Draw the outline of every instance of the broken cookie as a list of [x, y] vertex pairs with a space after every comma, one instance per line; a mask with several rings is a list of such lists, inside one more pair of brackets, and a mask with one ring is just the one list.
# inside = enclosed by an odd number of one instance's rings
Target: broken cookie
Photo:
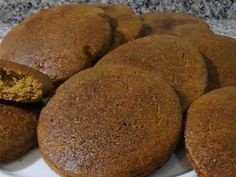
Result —
[[38, 102], [44, 97], [53, 93], [54, 89], [52, 81], [50, 80], [48, 76], [32, 68], [19, 64], [9, 61], [4, 60], [0, 60], [0, 99], [7, 100], [9, 100], [19, 102]]

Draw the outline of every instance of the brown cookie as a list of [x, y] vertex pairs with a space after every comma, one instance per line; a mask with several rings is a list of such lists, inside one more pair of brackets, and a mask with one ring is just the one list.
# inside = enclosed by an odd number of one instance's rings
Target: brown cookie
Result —
[[236, 87], [227, 87], [214, 90], [204, 95], [194, 102], [190, 107], [187, 114], [187, 119], [185, 131], [185, 137], [186, 147], [190, 161], [193, 167], [198, 174], [199, 177], [234, 177], [236, 173]]
[[0, 104], [0, 163], [5, 163], [18, 158], [36, 146], [37, 142], [36, 133], [37, 122], [38, 110], [38, 105], [30, 104], [18, 104], [10, 102], [1, 101]]
[[119, 65], [108, 65], [102, 67], [86, 70], [79, 73], [74, 76], [61, 85], [55, 95], [51, 98], [46, 106], [41, 113], [38, 128], [38, 137], [41, 154], [51, 168], [64, 177], [77, 177], [81, 176], [86, 177], [98, 176], [107, 177], [129, 177], [146, 176], [166, 162], [175, 148], [182, 130], [182, 124], [181, 109], [179, 101], [173, 89], [164, 81], [150, 72], [144, 71], [134, 67]]
[[50, 80], [48, 76], [32, 68], [19, 64], [9, 61], [4, 60], [0, 60], [0, 99], [7, 100], [9, 100], [19, 102], [36, 102], [40, 101], [44, 97], [52, 94], [54, 90], [53, 84], [51, 80]]
[[96, 66], [99, 66], [105, 64], [122, 64], [135, 66], [156, 73], [156, 75], [160, 75], [172, 85], [175, 89], [179, 95], [182, 103], [183, 111], [197, 98], [204, 93], [207, 85], [207, 72], [205, 64], [203, 59], [199, 52], [188, 42], [174, 36], [166, 35], [151, 35], [153, 36], [144, 37], [128, 43], [114, 50], [106, 55], [100, 60]]
[[206, 62], [208, 69], [209, 80], [208, 89], [210, 90], [226, 86], [236, 86], [236, 40], [232, 38], [224, 36], [219, 35], [205, 34], [194, 35], [186, 36], [186, 40], [187, 39], [197, 48], [204, 58]]
[[187, 24], [183, 25], [179, 25], [172, 29], [173, 30], [169, 33], [180, 37], [183, 37], [191, 35], [206, 34], [214, 34], [214, 32], [210, 30], [210, 28], [208, 26], [196, 24]]
[[144, 35], [157, 34], [171, 34], [173, 29], [177, 26], [188, 24], [196, 24], [199, 26], [203, 26], [209, 28], [209, 32], [210, 30], [210, 28], [208, 24], [199, 18], [186, 14], [182, 13], [166, 12], [156, 12], [152, 13], [148, 13], [141, 16], [140, 17], [142, 18], [144, 26], [144, 32], [143, 30]]
[[129, 6], [118, 4], [98, 4], [97, 6], [104, 10], [106, 14], [110, 17], [110, 21], [111, 25], [114, 29], [113, 34], [113, 39], [110, 47], [112, 49], [118, 46], [127, 42], [135, 39], [139, 37], [141, 33], [142, 29], [142, 23], [141, 19], [137, 16], [136, 15], [133, 10], [128, 7]]
[[103, 10], [94, 6], [74, 4], [75, 5], [66, 5], [44, 10], [32, 16], [17, 26], [4, 38], [0, 47], [0, 54], [4, 59], [30, 66], [48, 75], [53, 82], [57, 85], [67, 79], [74, 74], [90, 66], [91, 62], [102, 56], [108, 48], [111, 39], [112, 33], [110, 25], [105, 18], [101, 17], [105, 15]]

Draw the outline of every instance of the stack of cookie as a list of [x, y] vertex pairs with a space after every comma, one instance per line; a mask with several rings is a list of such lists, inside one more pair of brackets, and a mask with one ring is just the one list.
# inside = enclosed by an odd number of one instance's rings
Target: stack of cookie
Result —
[[4, 163], [18, 158], [31, 149], [36, 146], [37, 142], [36, 131], [38, 116], [40, 112], [42, 105], [42, 99], [52, 95], [54, 91], [54, 87], [52, 82], [48, 76], [34, 69], [20, 64], [5, 60], [0, 60], [0, 127], [0, 142], [1, 146], [0, 151], [0, 163]]
[[[92, 177], [96, 176], [109, 177], [142, 177], [147, 176], [160, 167], [168, 160], [178, 144], [184, 130], [187, 151], [190, 162], [199, 176], [223, 176], [232, 177], [236, 172], [236, 59], [236, 40], [214, 34], [206, 23], [200, 19], [189, 15], [177, 13], [151, 13], [138, 16], [128, 7], [121, 5], [96, 4], [92, 5], [75, 4], [61, 6], [41, 11], [15, 27], [5, 38], [0, 47], [0, 70], [1, 74], [0, 85], [1, 110], [0, 117], [0, 137], [4, 148], [0, 150], [0, 163], [15, 159], [33, 147], [36, 143], [36, 125], [37, 125], [37, 138], [42, 156], [49, 166], [63, 177]], [[36, 111], [40, 112], [38, 126], [37, 123], [37, 113], [32, 113], [33, 108], [43, 100], [43, 104]]]

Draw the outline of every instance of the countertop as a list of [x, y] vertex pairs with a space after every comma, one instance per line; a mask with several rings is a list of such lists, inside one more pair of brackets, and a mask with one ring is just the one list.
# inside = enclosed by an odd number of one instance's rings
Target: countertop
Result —
[[25, 18], [38, 11], [41, 9], [68, 3], [119, 3], [126, 4], [132, 8], [138, 13], [143, 13], [157, 11], [169, 11], [182, 12], [190, 14], [207, 19], [226, 20], [236, 20], [236, 0], [219, 0], [215, 1], [205, 0], [0, 0], [0, 22], [7, 23], [15, 23], [21, 21]]
[[236, 35], [236, 0], [222, 0], [218, 1], [200, 0], [0, 0], [0, 39], [14, 26], [29, 16], [37, 12], [41, 9], [47, 8], [63, 4], [72, 3], [119, 3], [126, 4], [132, 8], [138, 14], [157, 11], [167, 11], [182, 12], [197, 16], [206, 20], [210, 25], [213, 31], [217, 33], [235, 37]]

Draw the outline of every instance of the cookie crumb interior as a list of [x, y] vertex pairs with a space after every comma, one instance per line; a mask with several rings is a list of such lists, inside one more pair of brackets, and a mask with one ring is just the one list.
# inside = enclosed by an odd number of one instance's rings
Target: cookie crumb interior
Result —
[[11, 71], [6, 70], [1, 68], [0, 73], [0, 99], [16, 101], [28, 102], [31, 100], [39, 100], [41, 97], [43, 93], [42, 84], [41, 84], [35, 79], [31, 76], [27, 76], [22, 73], [18, 73]]

